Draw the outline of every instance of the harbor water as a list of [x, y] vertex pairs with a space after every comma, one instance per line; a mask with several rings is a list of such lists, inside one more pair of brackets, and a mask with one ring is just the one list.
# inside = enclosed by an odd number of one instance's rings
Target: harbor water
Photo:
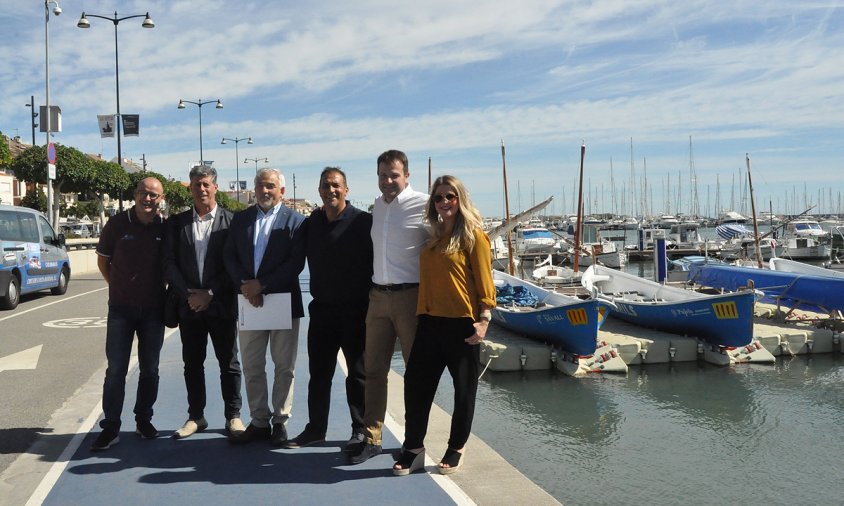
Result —
[[[528, 477], [565, 505], [644, 504], [652, 505], [705, 504], [791, 505], [798, 504], [844, 504], [844, 488], [839, 470], [844, 463], [841, 422], [844, 418], [844, 357], [839, 353], [778, 358], [773, 365], [743, 364], [721, 367], [701, 362], [631, 366], [627, 375], [592, 375], [575, 379], [557, 371], [487, 372], [480, 381], [473, 432]], [[446, 371], [442, 379], [435, 403], [450, 412], [452, 407], [451, 380]], [[625, 270], [643, 277], [653, 276], [652, 262], [633, 262]], [[393, 367], [403, 372], [401, 356], [394, 356]]]
[[[719, 367], [703, 363], [661, 364], [631, 367], [627, 375], [594, 375], [578, 379], [552, 371], [486, 373], [480, 384], [473, 432], [526, 475], [565, 505], [628, 504], [670, 505], [685, 504], [844, 504], [840, 469], [844, 461], [840, 425], [844, 415], [844, 361], [839, 353], [777, 360], [776, 365], [742, 365]], [[450, 410], [450, 380], [445, 375], [436, 403]]]

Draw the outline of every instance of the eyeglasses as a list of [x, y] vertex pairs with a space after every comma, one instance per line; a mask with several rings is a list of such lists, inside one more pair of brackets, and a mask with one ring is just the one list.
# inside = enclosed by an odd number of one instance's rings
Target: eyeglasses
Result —
[[453, 193], [448, 193], [446, 194], [439, 194], [434, 196], [433, 199], [436, 204], [443, 202], [443, 200], [450, 202], [455, 200], [456, 198], [457, 200], [457, 195]]
[[157, 193], [145, 191], [138, 191], [137, 194], [140, 198], [145, 198], [147, 197], [152, 200], [156, 200], [163, 195]]

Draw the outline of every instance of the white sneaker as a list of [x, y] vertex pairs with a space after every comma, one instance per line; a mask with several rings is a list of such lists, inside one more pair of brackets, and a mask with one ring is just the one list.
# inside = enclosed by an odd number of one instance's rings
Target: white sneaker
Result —
[[241, 418], [233, 418], [228, 420], [227, 420], [225, 428], [230, 436], [237, 436], [245, 432], [246, 428], [242, 422]]
[[172, 436], [173, 438], [178, 439], [186, 438], [197, 432], [201, 432], [207, 428], [208, 424], [204, 417], [197, 420], [187, 420], [182, 427], [174, 432]]

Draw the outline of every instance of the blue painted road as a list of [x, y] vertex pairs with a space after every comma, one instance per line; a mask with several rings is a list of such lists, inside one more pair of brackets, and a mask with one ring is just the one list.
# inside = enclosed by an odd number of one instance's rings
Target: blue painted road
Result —
[[[238, 447], [227, 442], [223, 430], [224, 420], [217, 365], [210, 347], [206, 366], [207, 398], [206, 416], [210, 425], [207, 431], [182, 440], [171, 439], [171, 435], [186, 419], [186, 401], [179, 335], [176, 331], [165, 340], [160, 367], [160, 391], [153, 420], [161, 435], [156, 440], [143, 440], [135, 434], [132, 410], [137, 379], [137, 368], [131, 369], [127, 384], [120, 443], [105, 452], [93, 453], [88, 449], [100, 430], [95, 423], [65, 464], [54, 464], [53, 474], [60, 473], [51, 488], [48, 480], [30, 501], [47, 505], [158, 504], [350, 504], [400, 502], [404, 504], [466, 504], [472, 502], [447, 478], [425, 472], [399, 478], [392, 475], [391, 466], [400, 444], [395, 434], [384, 431], [384, 453], [358, 466], [346, 465], [341, 449], [351, 434], [351, 422], [345, 402], [344, 374], [338, 366], [333, 382], [330, 424], [326, 444], [295, 450], [277, 449], [262, 441]], [[299, 433], [307, 421], [307, 356], [306, 337], [307, 321], [302, 320], [295, 384], [294, 411], [287, 428], [291, 438]], [[244, 391], [243, 420], [250, 422]]]

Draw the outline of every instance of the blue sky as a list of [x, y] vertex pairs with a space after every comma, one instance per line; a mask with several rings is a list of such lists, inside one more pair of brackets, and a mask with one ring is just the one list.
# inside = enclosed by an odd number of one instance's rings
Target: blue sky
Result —
[[[223, 188], [235, 179], [235, 145], [220, 145], [220, 138], [253, 137], [254, 144], [239, 143], [240, 177], [251, 180], [256, 165], [243, 159], [266, 157], [288, 177], [288, 197], [296, 174], [297, 196], [317, 201], [317, 175], [325, 165], [337, 165], [347, 171], [351, 200], [365, 206], [377, 195], [375, 158], [385, 149], [400, 148], [409, 154], [412, 186], [425, 191], [429, 156], [435, 176], [449, 172], [463, 179], [484, 215], [503, 214], [501, 140], [506, 144], [511, 210], [524, 209], [550, 195], [556, 198], [550, 210], [572, 212], [582, 139], [586, 144], [587, 211], [689, 212], [692, 191], [696, 186], [700, 211], [751, 206], [742, 187], [746, 153], [750, 153], [758, 208], [801, 212], [805, 203], [822, 205], [821, 212], [844, 212], [844, 151], [841, 138], [844, 124], [844, 14], [836, 2], [812, 1], [536, 1], [316, 2], [60, 0], [62, 15], [50, 19], [51, 102], [63, 108], [63, 130], [55, 140], [110, 159], [116, 156], [116, 140], [99, 138], [96, 115], [115, 113], [114, 30], [111, 22], [92, 18], [88, 31], [75, 27], [82, 11], [108, 16], [150, 13], [157, 27], [142, 30], [140, 18], [118, 24], [121, 113], [140, 113], [141, 137], [123, 139], [123, 157], [139, 160], [144, 154], [151, 169], [183, 180], [199, 156], [198, 107], [177, 110], [178, 100], [223, 100], [224, 109], [203, 106], [203, 158], [214, 161]], [[38, 0], [0, 0], [0, 43], [5, 50], [0, 66], [0, 131], [30, 140], [28, 97], [44, 104], [44, 3]], [[690, 136], [695, 180], [690, 171]]]

